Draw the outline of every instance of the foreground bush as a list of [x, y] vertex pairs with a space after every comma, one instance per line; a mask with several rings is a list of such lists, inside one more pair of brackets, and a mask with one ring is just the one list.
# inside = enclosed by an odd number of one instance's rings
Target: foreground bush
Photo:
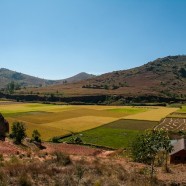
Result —
[[165, 162], [165, 166], [168, 171], [168, 162], [167, 164], [168, 158], [168, 154], [173, 151], [173, 146], [172, 146], [167, 132], [162, 130], [153, 130], [151, 131], [147, 131], [143, 134], [136, 137], [131, 146], [131, 152], [133, 160], [139, 162], [149, 164], [151, 165], [151, 178], [153, 177], [154, 171], [155, 161], [160, 151], [162, 152], [164, 151], [166, 155]]
[[71, 159], [70, 159], [69, 155], [67, 155], [61, 152], [55, 152], [54, 155], [56, 156], [56, 160], [58, 164], [66, 166], [67, 165], [71, 163]]
[[21, 122], [14, 122], [12, 126], [12, 132], [10, 136], [16, 141], [14, 142], [20, 144], [22, 141], [26, 136], [26, 129], [23, 123]]
[[41, 143], [41, 137], [40, 139], [41, 135], [38, 130], [34, 130], [32, 134], [32, 141], [35, 141]]
[[54, 143], [60, 143], [60, 137], [56, 136], [55, 136], [50, 140]]

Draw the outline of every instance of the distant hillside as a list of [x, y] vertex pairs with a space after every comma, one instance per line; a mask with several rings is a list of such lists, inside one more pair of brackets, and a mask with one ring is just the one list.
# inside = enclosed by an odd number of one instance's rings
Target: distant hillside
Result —
[[162, 58], [160, 58], [152, 62], [150, 62], [142, 66], [127, 70], [116, 71], [98, 76], [91, 79], [69, 84], [65, 85], [56, 85], [46, 88], [32, 89], [32, 91], [43, 92], [53, 92], [60, 91], [68, 96], [89, 95], [117, 95], [132, 96], [155, 95], [159, 95], [167, 97], [173, 97], [177, 96], [184, 97], [186, 94], [186, 55], [181, 55], [177, 56], [169, 56]]
[[97, 76], [90, 74], [83, 72], [82, 72], [78, 74], [69, 78], [68, 78], [61, 80], [56, 81], [59, 83], [71, 83], [80, 81], [89, 79]]
[[20, 84], [22, 87], [33, 86], [31, 87], [36, 86], [43, 86], [51, 84], [55, 83], [53, 82], [55, 81], [46, 80], [39, 78], [31, 76], [25, 74], [10, 70], [3, 68], [1, 68], [0, 71], [0, 88], [4, 88], [6, 85], [12, 81], [13, 81]]
[[69, 83], [76, 82], [82, 80], [83, 80], [94, 77], [94, 75], [89, 74], [82, 72], [84, 73], [81, 73], [69, 78], [61, 80], [48, 80], [35, 77], [21, 73], [3, 68], [1, 68], [0, 71], [0, 88], [2, 88], [6, 87], [6, 85], [12, 81], [13, 81], [19, 84], [23, 87], [45, 87], [45, 86], [57, 84], [62, 83]]

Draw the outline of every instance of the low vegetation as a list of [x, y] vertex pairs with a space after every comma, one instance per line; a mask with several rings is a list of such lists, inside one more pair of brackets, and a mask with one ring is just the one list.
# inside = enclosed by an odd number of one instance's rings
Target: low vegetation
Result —
[[26, 129], [23, 123], [19, 122], [14, 122], [12, 125], [12, 133], [10, 134], [11, 138], [13, 138], [15, 141], [15, 143], [20, 144], [22, 141], [26, 136]]
[[14, 104], [10, 102], [9, 104], [0, 105], [0, 109], [2, 109], [2, 112], [9, 122], [9, 123], [13, 123], [15, 121], [24, 122], [27, 129], [27, 135], [31, 138], [33, 130], [39, 130], [42, 136], [43, 140], [49, 140], [55, 136], [64, 136], [68, 134], [80, 132], [100, 126], [104, 125], [108, 123], [116, 121], [121, 118], [143, 112], [148, 112], [152, 108], [123, 107], [109, 106], [67, 106], [63, 105], [63, 106], [58, 105], [46, 104], [28, 104], [20, 103]]
[[119, 148], [127, 148], [131, 142], [138, 134], [142, 134], [144, 130], [148, 129], [152, 129], [157, 123], [158, 122], [148, 121], [130, 120], [126, 120], [122, 119], [122, 120], [115, 121], [105, 125], [89, 130], [80, 133], [74, 136], [62, 139], [61, 141], [63, 142], [67, 142], [71, 143], [73, 138], [78, 137], [82, 140], [84, 144], [91, 144], [93, 145], [107, 147], [116, 149]]
[[160, 152], [165, 152], [165, 165], [167, 172], [168, 170], [168, 163], [167, 165], [168, 159], [168, 154], [172, 152], [173, 148], [173, 146], [172, 146], [169, 138], [168, 133], [162, 130], [153, 130], [151, 131], [146, 131], [144, 134], [140, 135], [133, 140], [131, 147], [131, 153], [134, 161], [150, 164], [151, 164], [151, 178], [153, 178], [154, 172], [155, 161], [157, 157]]
[[[91, 161], [85, 158], [80, 158], [72, 159], [68, 156], [65, 156], [61, 154], [48, 155], [39, 162], [36, 155], [35, 158], [20, 158], [16, 156], [10, 158], [10, 160], [2, 160], [3, 167], [0, 167], [0, 184], [4, 186], [23, 186], [56, 185], [80, 185], [84, 186], [88, 185], [99, 186], [105, 185], [110, 186], [129, 185], [134, 186], [137, 184], [151, 186], [149, 177], [140, 173], [140, 169], [136, 171], [132, 169], [130, 171], [126, 169], [126, 167], [118, 163], [114, 159], [111, 163], [107, 160], [103, 161], [103, 160], [97, 158], [93, 158]], [[162, 182], [156, 181], [155, 180], [154, 185]]]

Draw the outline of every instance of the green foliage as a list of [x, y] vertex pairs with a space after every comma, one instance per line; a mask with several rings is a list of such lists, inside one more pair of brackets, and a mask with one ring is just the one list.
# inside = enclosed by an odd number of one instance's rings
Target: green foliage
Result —
[[[158, 122], [148, 121], [134, 120], [130, 120], [122, 119], [104, 125], [99, 127], [84, 131], [79, 134], [75, 134], [73, 137], [80, 137], [82, 140], [84, 144], [92, 144], [94, 145], [108, 147], [116, 149], [121, 148], [125, 148], [129, 147], [130, 142], [139, 134], [141, 134], [147, 129], [151, 129], [158, 124]], [[72, 136], [59, 140], [62, 142], [68, 142], [72, 143], [72, 137]]]
[[108, 85], [104, 85], [104, 89], [108, 90], [109, 88], [109, 86]]
[[32, 134], [32, 140], [37, 142], [41, 142], [41, 137], [40, 139], [41, 136], [38, 130], [34, 130]]
[[185, 78], [186, 78], [186, 70], [183, 68], [182, 67], [179, 71], [182, 77]]
[[13, 139], [14, 138], [16, 143], [21, 143], [22, 141], [26, 136], [26, 129], [23, 123], [21, 122], [14, 122], [12, 126], [12, 131], [11, 135]]
[[10, 94], [13, 94], [15, 90], [19, 90], [20, 89], [20, 85], [19, 84], [14, 82], [13, 80], [12, 83], [11, 81], [8, 85], [7, 83], [6, 91]]
[[[127, 148], [129, 143], [131, 140], [132, 139], [136, 137], [136, 135], [140, 133], [140, 131], [134, 130], [127, 130], [119, 128], [118, 129], [116, 128], [99, 127], [94, 129], [93, 129], [82, 132], [80, 133], [83, 135], [75, 135], [78, 136], [83, 140], [83, 143], [87, 144], [91, 144], [99, 146], [109, 147], [112, 148]], [[69, 138], [65, 138], [60, 142], [66, 141], [72, 143], [71, 137], [67, 137]]]
[[137, 137], [136, 138], [133, 142], [131, 146], [131, 154], [134, 161], [141, 162], [149, 164], [151, 164], [151, 177], [153, 177], [154, 169], [154, 165], [155, 159], [159, 151], [163, 151], [163, 149], [166, 153], [166, 168], [167, 166], [168, 153], [170, 153], [173, 149], [173, 148], [169, 139], [168, 134], [166, 131], [160, 130], [154, 130], [152, 131], [147, 131], [143, 134]]
[[60, 143], [60, 137], [56, 136], [55, 136], [50, 140], [54, 143]]
[[77, 136], [73, 136], [70, 140], [70, 142], [75, 144], [79, 144], [83, 143], [82, 139], [81, 138]]
[[15, 89], [15, 85], [13, 81], [7, 85], [7, 89], [6, 87], [8, 93], [13, 94]]

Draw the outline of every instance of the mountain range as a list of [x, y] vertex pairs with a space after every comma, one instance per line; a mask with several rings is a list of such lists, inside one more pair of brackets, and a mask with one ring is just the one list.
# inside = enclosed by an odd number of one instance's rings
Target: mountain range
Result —
[[60, 80], [50, 80], [39, 78], [21, 73], [4, 68], [1, 68], [0, 71], [0, 88], [5, 88], [7, 84], [13, 81], [16, 83], [17, 83], [22, 87], [41, 87], [56, 84], [62, 84], [71, 83], [83, 80], [94, 77], [94, 75], [83, 72], [69, 78], [64, 79]]
[[[73, 77], [63, 80], [54, 81], [41, 79], [15, 72], [4, 69], [0, 69], [0, 83], [4, 85], [12, 80], [14, 80], [20, 83], [24, 86], [33, 86], [30, 88], [23, 89], [17, 93], [29, 94], [30, 92], [35, 93], [57, 93], [55, 92], [62, 93], [66, 96], [76, 96], [99, 95], [110, 95], [133, 96], [141, 96], [152, 95], [168, 97], [186, 97], [186, 55], [179, 55], [175, 56], [169, 56], [157, 59], [153, 61], [147, 63], [139, 67], [134, 68], [126, 70], [116, 71], [97, 76], [92, 75], [84, 73], [81, 73]], [[37, 86], [37, 89], [32, 87]]]
[[[178, 96], [182, 97], [186, 95], [186, 55], [179, 55], [175, 56], [168, 56], [163, 58], [159, 58], [153, 61], [147, 63], [139, 67], [134, 68], [126, 70], [116, 71], [108, 73], [88, 79], [68, 84], [63, 84], [53, 85], [48, 87], [44, 87], [35, 89], [30, 89], [34, 92], [39, 92], [43, 93], [48, 92], [62, 92], [66, 95], [71, 96], [99, 95], [112, 95], [133, 96], [156, 95], [160, 96], [171, 97]], [[30, 91], [29, 89], [25, 91]]]

